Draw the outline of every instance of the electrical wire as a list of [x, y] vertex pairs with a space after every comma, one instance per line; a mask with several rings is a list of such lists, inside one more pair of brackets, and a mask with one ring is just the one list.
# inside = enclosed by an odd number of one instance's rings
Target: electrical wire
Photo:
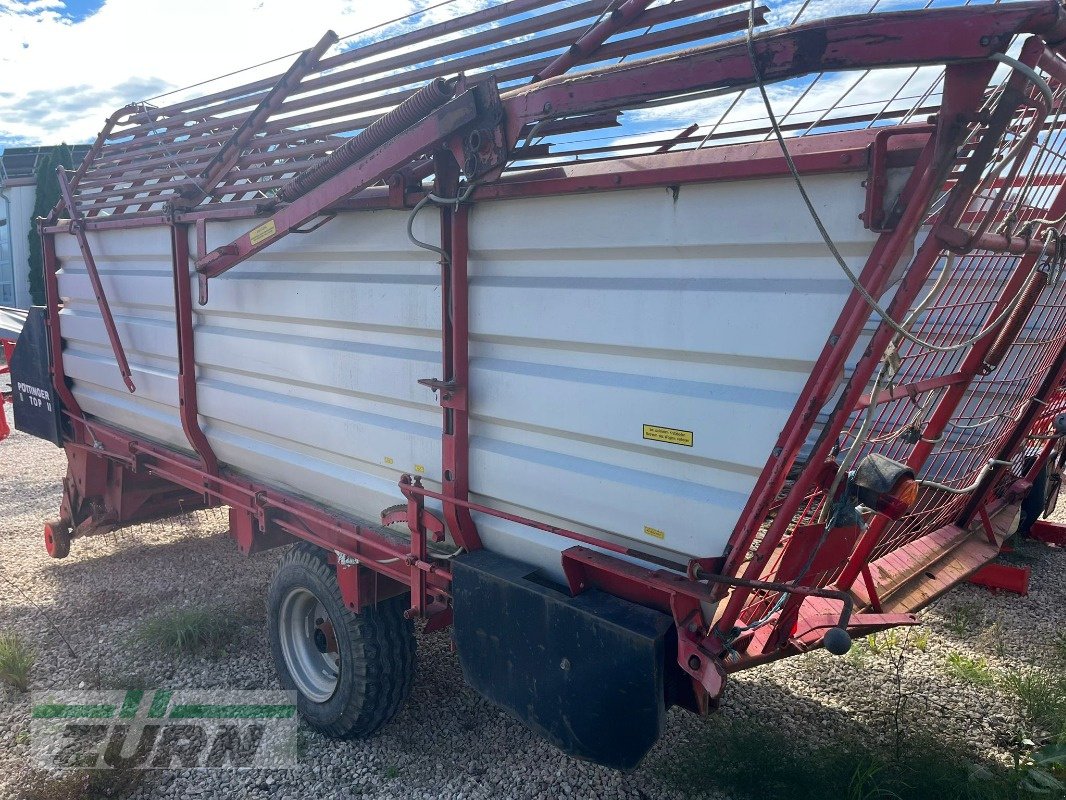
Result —
[[886, 325], [905, 339], [931, 352], [953, 352], [971, 346], [990, 334], [1013, 313], [1021, 301], [1022, 295], [1018, 294], [999, 315], [974, 337], [951, 345], [937, 345], [914, 336], [902, 325], [894, 320], [869, 292], [845, 261], [817, 211], [808, 193], [786, 143], [778, 120], [773, 110], [758, 63], [753, 41], [755, 0], [750, 1], [747, 34], [745, 39], [755, 81], [765, 107], [769, 121], [796, 186], [807, 209], [826, 246], [849, 281], [870, 309], [880, 317]]
[[450, 263], [450, 255], [442, 248], [419, 239], [414, 235], [413, 226], [418, 213], [430, 202], [440, 205], [458, 205], [466, 201], [478, 186], [478, 182], [471, 182], [460, 195], [454, 198], [445, 198], [428, 192], [413, 208], [408, 218], [406, 231], [409, 240], [418, 247], [438, 254], [446, 263]]
[[50, 627], [52, 627], [62, 640], [71, 656], [76, 659], [80, 659], [80, 657], [56, 622], [52, 619], [51, 615], [35, 601], [28, 594], [22, 587], [17, 584], [0, 570], [0, 580], [2, 580], [14, 589], [17, 593], [40, 613]]
[[973, 482], [968, 486], [959, 488], [951, 487], [935, 481], [919, 479], [916, 481], [920, 486], [937, 490], [956, 495], [968, 494], [978, 488], [987, 476], [998, 466], [1011, 466], [1013, 462], [993, 459], [987, 462]]

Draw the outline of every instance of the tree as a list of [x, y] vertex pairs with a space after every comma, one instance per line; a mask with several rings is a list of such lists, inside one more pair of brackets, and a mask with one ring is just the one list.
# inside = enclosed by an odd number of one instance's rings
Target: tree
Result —
[[60, 198], [59, 184], [55, 173], [57, 166], [73, 169], [73, 158], [69, 147], [65, 144], [51, 148], [39, 158], [36, 169], [36, 191], [34, 208], [31, 217], [28, 237], [29, 247], [29, 288], [33, 305], [45, 305], [45, 295], [42, 246], [36, 223], [37, 217], [47, 217]]

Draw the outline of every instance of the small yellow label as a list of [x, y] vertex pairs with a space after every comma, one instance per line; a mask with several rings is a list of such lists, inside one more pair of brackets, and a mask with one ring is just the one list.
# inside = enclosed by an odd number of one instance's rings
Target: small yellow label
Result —
[[386, 456], [385, 458], [384, 456], [384, 462], [385, 464], [390, 465], [394, 464], [394, 459], [391, 457]]
[[419, 464], [415, 464], [414, 467], [415, 471], [419, 473], [425, 473], [426, 470], [424, 465]]
[[253, 229], [249, 235], [250, 243], [253, 247], [272, 237], [276, 234], [276, 226], [274, 221], [271, 220]]
[[644, 526], [643, 530], [646, 535], [659, 539], [665, 539], [665, 532], [661, 530], [648, 526]]
[[693, 432], [684, 430], [645, 424], [643, 427], [643, 439], [690, 447], [693, 447]]

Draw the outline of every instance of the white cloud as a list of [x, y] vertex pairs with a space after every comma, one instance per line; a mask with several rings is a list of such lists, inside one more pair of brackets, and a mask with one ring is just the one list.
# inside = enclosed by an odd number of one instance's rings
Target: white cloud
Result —
[[[330, 28], [342, 36], [393, 19], [430, 4], [425, 0], [316, 0], [307, 4], [285, 0], [106, 0], [97, 13], [77, 23], [65, 17], [62, 0], [0, 1], [0, 145], [91, 141], [109, 114], [121, 105], [249, 66], [277, 56], [310, 47]], [[462, 0], [413, 20], [418, 25], [487, 5], [487, 0]], [[230, 80], [231, 85], [284, 71], [292, 59], [285, 60]]]

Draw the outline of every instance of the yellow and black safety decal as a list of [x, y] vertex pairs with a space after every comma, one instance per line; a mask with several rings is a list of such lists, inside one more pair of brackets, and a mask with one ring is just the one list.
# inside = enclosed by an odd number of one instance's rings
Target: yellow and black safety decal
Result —
[[643, 529], [645, 534], [652, 537], [659, 539], [665, 539], [665, 532], [659, 529], [649, 526], [645, 525]]
[[689, 447], [693, 447], [693, 432], [685, 430], [653, 425], [643, 424], [643, 439], [661, 442]]
[[254, 246], [272, 237], [276, 234], [276, 226], [274, 221], [271, 220], [253, 229], [249, 234], [250, 244]]

